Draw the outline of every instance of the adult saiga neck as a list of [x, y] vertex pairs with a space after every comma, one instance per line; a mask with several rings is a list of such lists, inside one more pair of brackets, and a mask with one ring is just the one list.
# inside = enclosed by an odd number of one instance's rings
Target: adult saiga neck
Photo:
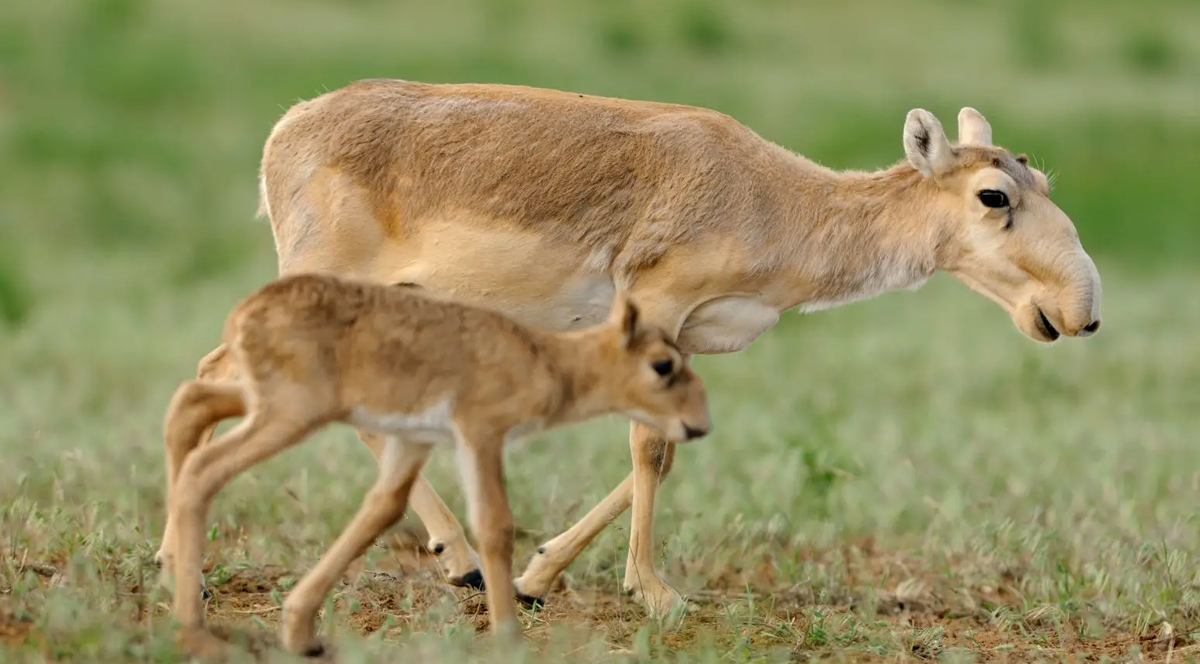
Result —
[[941, 232], [941, 216], [935, 212], [938, 186], [905, 162], [877, 172], [832, 171], [788, 151], [778, 174], [788, 180], [777, 187], [775, 247], [771, 249], [774, 272], [785, 292], [780, 293], [785, 308], [797, 307], [806, 312], [869, 298], [889, 291], [919, 287], [935, 271]]

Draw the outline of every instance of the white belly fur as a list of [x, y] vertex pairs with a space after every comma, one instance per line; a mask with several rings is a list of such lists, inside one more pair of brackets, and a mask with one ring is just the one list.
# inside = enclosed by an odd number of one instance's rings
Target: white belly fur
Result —
[[454, 445], [459, 437], [453, 422], [451, 402], [447, 399], [439, 402], [426, 410], [414, 413], [376, 412], [360, 407], [353, 409], [347, 423], [357, 428], [382, 435], [395, 436], [412, 443]]
[[[451, 401], [447, 398], [426, 410], [414, 413], [377, 413], [362, 407], [353, 409], [347, 421], [350, 425], [367, 431], [399, 439], [408, 443], [432, 445], [456, 445], [463, 441], [453, 420]], [[541, 430], [544, 424], [539, 418], [516, 425], [503, 436], [507, 447]]]

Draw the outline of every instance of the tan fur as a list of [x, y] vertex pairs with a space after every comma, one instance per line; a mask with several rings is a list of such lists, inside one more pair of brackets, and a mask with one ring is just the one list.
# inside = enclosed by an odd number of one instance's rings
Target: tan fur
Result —
[[[223, 338], [235, 379], [186, 381], [176, 393], [165, 420], [170, 518], [162, 558], [165, 573], [174, 575], [176, 615], [185, 647], [201, 655], [219, 654], [224, 646], [206, 630], [199, 584], [207, 509], [218, 491], [240, 472], [294, 445], [330, 422], [348, 422], [375, 435], [380, 476], [353, 520], [314, 569], [301, 580], [285, 601], [282, 640], [286, 649], [312, 655], [323, 650], [313, 631], [316, 614], [333, 584], [369, 544], [403, 515], [411, 488], [433, 445], [444, 442], [456, 446], [474, 531], [479, 542], [492, 626], [497, 631], [517, 625], [512, 576], [513, 523], [504, 486], [502, 448], [514, 437], [615, 412], [629, 416], [676, 443], [701, 436], [711, 427], [703, 385], [664, 330], [640, 321], [636, 306], [622, 296], [615, 299], [608, 322], [583, 331], [559, 332], [530, 328], [498, 312], [422, 296], [410, 289], [346, 281], [331, 276], [299, 275], [277, 279], [242, 301], [228, 317]], [[247, 415], [240, 425], [207, 446], [197, 448], [205, 432], [224, 418]]]
[[[641, 302], [645, 317], [669, 330], [685, 353], [721, 353], [742, 350], [789, 309], [815, 310], [919, 285], [938, 268], [1002, 305], [1025, 335], [1045, 342], [1063, 334], [1087, 336], [1099, 325], [1100, 281], [1068, 217], [1050, 200], [1047, 177], [1004, 148], [992, 146], [992, 129], [977, 111], [965, 107], [959, 115], [959, 144], [950, 144], [935, 116], [917, 108], [908, 114], [902, 136], [906, 160], [879, 172], [835, 172], [777, 146], [726, 115], [700, 108], [501, 85], [437, 85], [370, 79], [293, 106], [277, 123], [265, 145], [260, 180], [283, 274], [314, 270], [385, 283], [405, 282], [467, 302], [484, 303], [528, 321], [565, 330], [601, 321], [615, 289], [628, 289]], [[627, 585], [658, 613], [680, 601], [653, 569], [652, 526], [655, 487], [672, 462], [673, 449], [636, 423], [631, 430], [634, 473], [577, 525], [544, 546], [517, 584], [528, 595], [544, 597], [556, 576], [606, 524], [633, 504]], [[420, 478], [413, 492], [430, 498], [428, 511], [419, 511], [453, 580], [470, 572], [474, 554], [463, 542], [459, 525]], [[980, 203], [982, 189], [1003, 190], [1012, 206], [998, 211]]]

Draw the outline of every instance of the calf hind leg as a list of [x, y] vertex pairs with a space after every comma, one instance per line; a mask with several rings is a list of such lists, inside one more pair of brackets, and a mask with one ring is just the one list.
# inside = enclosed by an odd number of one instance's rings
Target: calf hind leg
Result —
[[[246, 405], [239, 387], [233, 384], [199, 380], [184, 383], [176, 392], [169, 406], [164, 424], [166, 456], [168, 517], [165, 525], [160, 547], [154, 559], [162, 569], [162, 583], [168, 587], [172, 581], [175, 531], [170, 515], [170, 505], [180, 471], [188, 456], [210, 435], [213, 428], [223, 419], [243, 416], [246, 411]], [[210, 594], [201, 581], [202, 592], [206, 600]]]
[[336, 581], [373, 541], [403, 516], [410, 491], [430, 453], [431, 446], [406, 442], [393, 437], [388, 439], [379, 453], [380, 469], [379, 478], [364, 500], [357, 514], [316, 566], [302, 579], [285, 600], [281, 639], [286, 649], [309, 656], [319, 656], [325, 649], [316, 637], [315, 622], [317, 612]]
[[[198, 384], [210, 386], [220, 383], [233, 383], [236, 378], [236, 367], [227, 346], [221, 344], [198, 362], [197, 380], [186, 384], [177, 391], [168, 408], [168, 418], [176, 411], [204, 402], [203, 407], [210, 411], [206, 413], [194, 411], [188, 414], [205, 422], [196, 429], [187, 426], [186, 435], [177, 434], [173, 436], [168, 432], [166, 437], [167, 455], [168, 500], [176, 476], [186, 457], [192, 450], [210, 440], [216, 427], [222, 419], [245, 416], [245, 406], [240, 394], [226, 393], [225, 398], [210, 398], [206, 396], [213, 388], [200, 388]], [[155, 562], [169, 574], [166, 564], [171, 556], [173, 531], [168, 513], [159, 550], [155, 556]]]
[[[422, 475], [418, 475], [413, 484], [408, 499], [410, 507], [424, 525], [429, 535], [428, 547], [438, 558], [448, 582], [452, 585], [480, 590], [484, 589], [484, 579], [480, 569], [479, 557], [469, 543], [461, 525], [434, 489]], [[388, 438], [359, 430], [358, 435], [377, 458], [381, 460]]]
[[299, 422], [267, 417], [267, 413], [252, 416], [214, 442], [193, 451], [184, 462], [176, 482], [170, 502], [171, 517], [176, 533], [174, 545], [176, 586], [174, 596], [174, 616], [179, 626], [179, 637], [185, 649], [201, 656], [218, 655], [224, 648], [221, 642], [206, 629], [202, 593], [193, 581], [202, 574], [202, 562], [205, 545], [205, 523], [211, 501], [224, 485], [242, 471], [300, 441], [318, 422]]

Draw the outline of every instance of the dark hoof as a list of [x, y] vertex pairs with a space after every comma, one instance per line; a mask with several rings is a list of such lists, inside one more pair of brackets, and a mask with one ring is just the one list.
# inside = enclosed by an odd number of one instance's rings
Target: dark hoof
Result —
[[545, 605], [544, 599], [538, 597], [534, 597], [517, 591], [516, 596], [517, 601], [521, 603], [525, 608], [532, 609], [542, 609]]
[[309, 647], [303, 651], [302, 656], [309, 658], [313, 658], [322, 657], [325, 653], [326, 650], [323, 644], [318, 643]]
[[212, 594], [207, 587], [202, 586], [201, 591], [202, 599], [206, 601], [212, 598]]
[[481, 591], [485, 589], [485, 584], [483, 576], [480, 570], [476, 569], [471, 571], [460, 577], [454, 578], [450, 578], [449, 581], [452, 585], [460, 587], [466, 587]]

